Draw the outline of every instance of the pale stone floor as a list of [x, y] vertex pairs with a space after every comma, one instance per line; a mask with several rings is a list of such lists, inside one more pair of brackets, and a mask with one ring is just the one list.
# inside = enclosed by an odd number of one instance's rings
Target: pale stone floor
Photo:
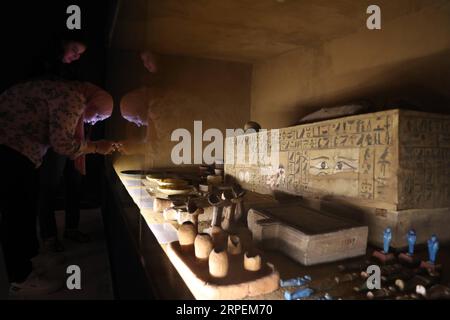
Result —
[[27, 299], [37, 300], [110, 300], [114, 298], [113, 293], [108, 254], [103, 225], [102, 217], [100, 209], [92, 209], [90, 210], [81, 210], [80, 230], [89, 234], [91, 238], [90, 243], [81, 244], [73, 242], [62, 237], [64, 225], [64, 211], [57, 211], [56, 215], [59, 233], [65, 248], [63, 253], [66, 257], [66, 262], [60, 267], [51, 270], [53, 276], [61, 278], [65, 281], [70, 275], [66, 273], [67, 266], [72, 265], [76, 265], [80, 267], [81, 271], [81, 290], [71, 290], [67, 289], [66, 285], [59, 291], [49, 295], [43, 296], [27, 297]]

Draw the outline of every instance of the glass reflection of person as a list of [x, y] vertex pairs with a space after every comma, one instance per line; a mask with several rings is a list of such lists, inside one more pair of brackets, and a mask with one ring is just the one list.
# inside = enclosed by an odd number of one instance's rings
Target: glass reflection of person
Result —
[[146, 127], [146, 133], [144, 139], [138, 140], [125, 140], [118, 142], [116, 146], [118, 151], [125, 155], [142, 154], [140, 155], [148, 154], [149, 148], [156, 149], [157, 138], [155, 123], [157, 119], [154, 106], [157, 100], [156, 95], [161, 90], [149, 85], [151, 83], [159, 69], [158, 55], [150, 50], [145, 50], [140, 53], [140, 58], [143, 65], [147, 72], [144, 82], [148, 84], [140, 87], [126, 94], [121, 100], [120, 107], [123, 118], [139, 127]]
[[146, 133], [144, 139], [140, 140], [127, 140], [119, 141], [117, 145], [117, 150], [123, 154], [127, 155], [140, 154], [147, 154], [150, 147], [151, 148], [156, 149], [157, 136], [155, 122], [159, 118], [152, 107], [158, 99], [151, 98], [153, 90], [151, 88], [143, 87], [126, 94], [120, 102], [120, 107], [123, 118], [139, 127], [146, 127]]

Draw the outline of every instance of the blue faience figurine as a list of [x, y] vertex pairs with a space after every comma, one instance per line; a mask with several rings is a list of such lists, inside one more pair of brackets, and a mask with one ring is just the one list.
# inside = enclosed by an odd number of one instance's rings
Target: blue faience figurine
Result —
[[392, 238], [392, 236], [391, 227], [390, 229], [389, 227], [384, 230], [383, 241], [383, 253], [386, 254], [389, 252], [390, 243]]
[[309, 288], [304, 288], [291, 293], [287, 291], [284, 294], [285, 300], [297, 300], [302, 298], [309, 297], [313, 292], [313, 290]]
[[431, 238], [428, 240], [428, 244], [429, 260], [432, 264], [435, 264], [436, 260], [437, 253], [439, 249], [439, 242], [436, 235], [433, 234]]
[[299, 277], [286, 280], [284, 280], [284, 281], [280, 279], [280, 287], [281, 287], [302, 286], [311, 281], [313, 279], [308, 275], [303, 276], [305, 277]]
[[414, 229], [410, 229], [412, 230], [409, 230], [407, 235], [408, 247], [408, 254], [409, 256], [413, 256], [414, 252], [414, 248], [416, 241], [416, 233]]

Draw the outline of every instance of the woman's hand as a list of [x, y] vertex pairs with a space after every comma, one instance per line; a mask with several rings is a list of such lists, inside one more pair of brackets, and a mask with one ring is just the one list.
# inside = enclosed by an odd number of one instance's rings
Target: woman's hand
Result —
[[106, 155], [111, 154], [114, 150], [115, 152], [115, 147], [116, 143], [111, 141], [105, 140], [100, 140], [93, 142], [94, 146], [94, 153], [103, 154], [101, 155]]
[[116, 151], [117, 151], [125, 155], [128, 155], [141, 154], [145, 153], [145, 143], [132, 141], [126, 140], [128, 141], [121, 141], [117, 143], [116, 144]]

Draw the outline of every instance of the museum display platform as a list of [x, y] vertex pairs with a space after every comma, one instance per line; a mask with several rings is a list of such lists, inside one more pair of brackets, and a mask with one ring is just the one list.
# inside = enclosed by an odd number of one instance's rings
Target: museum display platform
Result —
[[[331, 211], [344, 217], [348, 216], [369, 226], [369, 243], [381, 246], [380, 233], [389, 226], [393, 231], [392, 247], [399, 248], [406, 247], [404, 236], [411, 228], [417, 230], [417, 243], [424, 243], [434, 232], [442, 241], [450, 241], [450, 234], [447, 230], [450, 219], [450, 117], [446, 115], [397, 109], [344, 117], [226, 138], [225, 172], [248, 190], [264, 194], [284, 193], [301, 196], [311, 202], [315, 201], [317, 210]], [[271, 158], [278, 160], [278, 164], [275, 168]]]
[[[195, 294], [191, 292], [186, 282], [168, 257], [168, 247], [170, 242], [176, 241], [177, 221], [164, 221], [163, 213], [154, 211], [153, 206], [154, 201], [148, 191], [145, 182], [140, 179], [131, 179], [120, 175], [121, 168], [114, 168], [110, 163], [107, 170], [106, 191], [107, 206], [105, 216], [109, 236], [114, 241], [124, 248], [124, 254], [115, 254], [111, 259], [111, 263], [116, 294], [120, 293], [121, 297], [132, 297], [166, 299], [195, 299]], [[318, 299], [326, 293], [337, 299], [367, 299], [366, 293], [356, 292], [353, 290], [365, 282], [359, 277], [352, 277], [356, 270], [350, 268], [343, 271], [342, 266], [362, 266], [358, 273], [367, 265], [367, 261], [378, 248], [368, 247], [365, 255], [353, 258], [310, 266], [305, 266], [289, 257], [282, 252], [264, 248], [265, 257], [276, 269], [283, 280], [309, 275], [313, 278], [309, 285], [314, 291], [313, 295], [306, 299]], [[296, 287], [287, 287], [278, 289], [270, 293], [244, 298], [249, 299], [271, 300], [283, 299], [286, 291], [295, 291]], [[438, 261], [444, 265], [450, 263], [450, 249], [443, 245], [439, 252]], [[424, 261], [427, 257], [427, 249], [420, 245], [417, 248], [417, 256]], [[444, 269], [442, 273], [441, 283], [450, 283], [450, 274]], [[199, 221], [199, 229], [207, 228], [210, 221]], [[114, 228], [123, 228], [123, 235], [118, 234]], [[399, 298], [405, 295], [398, 293]], [[112, 223], [113, 218], [118, 221]]]

